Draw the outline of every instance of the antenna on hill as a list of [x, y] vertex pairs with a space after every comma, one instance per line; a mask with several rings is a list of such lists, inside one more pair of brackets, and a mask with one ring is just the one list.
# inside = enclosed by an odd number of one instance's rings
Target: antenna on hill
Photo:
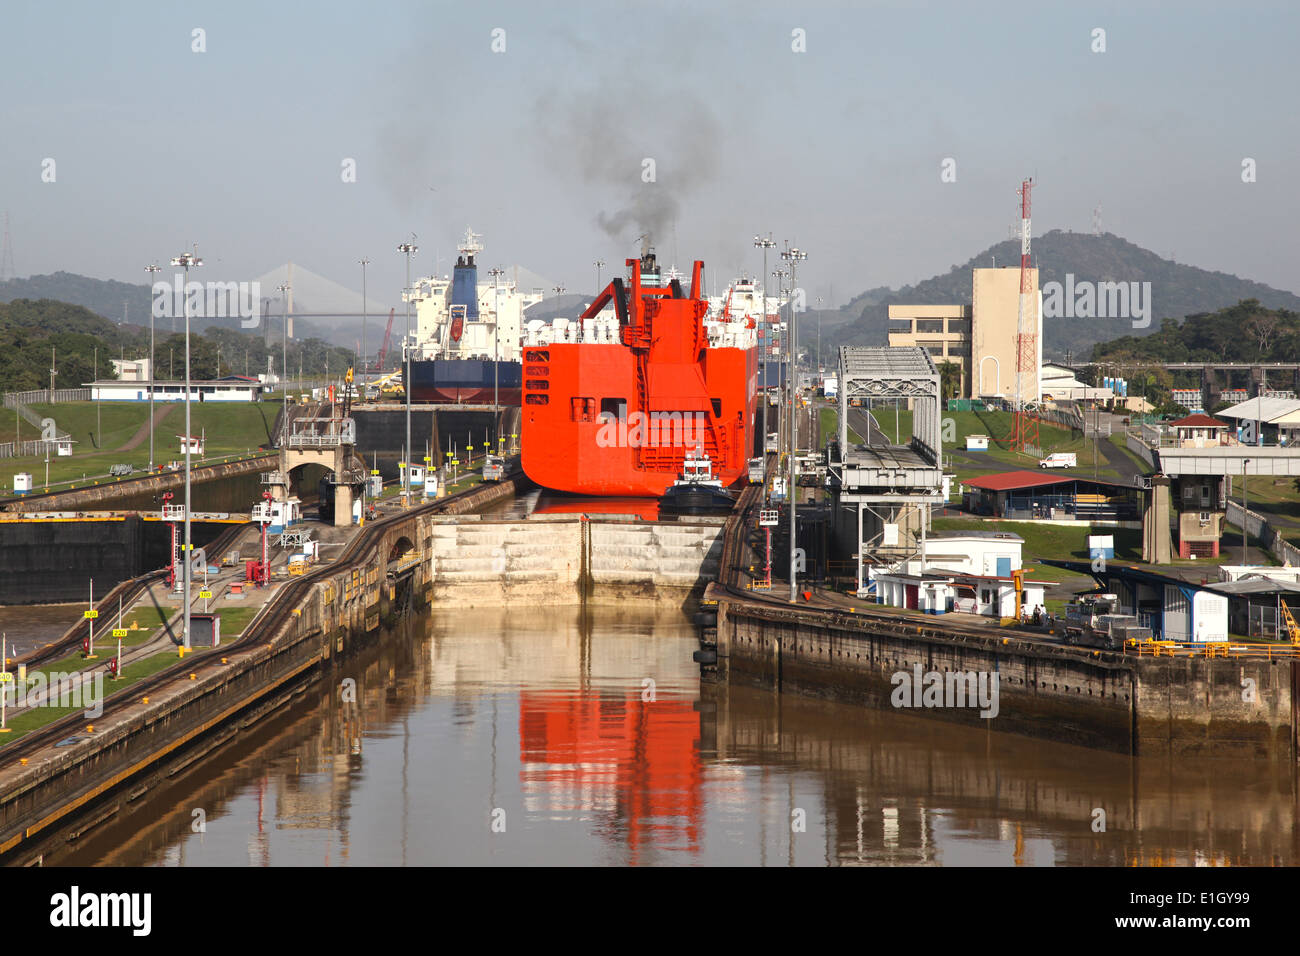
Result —
[[1102, 209], [1100, 201], [1092, 212], [1092, 234], [1095, 236], [1100, 236], [1102, 232]]
[[4, 215], [4, 228], [2, 245], [0, 245], [0, 283], [17, 277], [13, 259], [8, 210]]

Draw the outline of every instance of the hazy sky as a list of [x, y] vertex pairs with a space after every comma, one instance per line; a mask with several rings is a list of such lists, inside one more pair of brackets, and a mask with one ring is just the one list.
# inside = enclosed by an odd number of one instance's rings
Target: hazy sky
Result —
[[[19, 276], [59, 270], [143, 283], [143, 267], [198, 244], [207, 279], [252, 279], [288, 259], [359, 290], [361, 256], [370, 256], [370, 288], [395, 299], [405, 269], [396, 244], [418, 234], [417, 274], [446, 270], [467, 224], [483, 235], [482, 266], [522, 264], [577, 291], [594, 287], [596, 258], [611, 265], [634, 253], [641, 223], [651, 223], [661, 258], [685, 268], [697, 256], [717, 284], [761, 262], [751, 238], [767, 231], [808, 251], [800, 285], [836, 304], [873, 285], [901, 285], [939, 273], [1009, 235], [1021, 177], [1036, 175], [1034, 228], [1088, 230], [1099, 202], [1104, 228], [1164, 255], [1300, 292], [1293, 235], [1300, 217], [1300, 133], [1294, 111], [1300, 7], [1286, 3], [1067, 3], [595, 2], [25, 3], [6, 0], [0, 11], [0, 210], [8, 209]], [[1257, 183], [1241, 182], [1245, 157], [1257, 162]], [[955, 159], [956, 183], [941, 183], [941, 163]], [[1105, 29], [1105, 52], [1092, 52], [1094, 28]], [[655, 183], [641, 182], [646, 158], [654, 160]], [[55, 182], [41, 181], [45, 159], [54, 159]], [[356, 163], [356, 182], [341, 181], [347, 159]], [[203, 29], [206, 52], [193, 52], [195, 28]]]

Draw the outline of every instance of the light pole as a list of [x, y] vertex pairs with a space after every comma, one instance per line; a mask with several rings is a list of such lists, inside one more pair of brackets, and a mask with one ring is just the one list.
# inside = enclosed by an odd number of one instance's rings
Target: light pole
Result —
[[[754, 246], [763, 250], [763, 267], [761, 275], [761, 323], [760, 330], [763, 340], [763, 356], [762, 421], [761, 454], [766, 463], [768, 426], [767, 419], [767, 392], [768, 388], [767, 369], [767, 361], [770, 356], [771, 334], [772, 330], [769, 326], [766, 299], [767, 255], [768, 250], [776, 245], [770, 234], [766, 239], [756, 235], [753, 241]], [[764, 490], [767, 486], [764, 481]]]
[[412, 233], [410, 242], [399, 243], [398, 250], [406, 255], [406, 286], [403, 294], [406, 316], [406, 335], [403, 341], [404, 370], [403, 375], [403, 390], [405, 395], [406, 415], [406, 424], [405, 465], [403, 477], [403, 507], [408, 506], [410, 499], [410, 457], [412, 452], [411, 433], [411, 397], [412, 393], [410, 347], [410, 266], [411, 256], [419, 251], [414, 242], [416, 235]]
[[[788, 326], [787, 334], [779, 339], [779, 346], [774, 346], [773, 351], [777, 352], [778, 364], [778, 390], [784, 397], [785, 390], [788, 386], [788, 381], [782, 382], [782, 370], [785, 364], [780, 351], [785, 348], [788, 335]], [[784, 443], [785, 429], [785, 401], [783, 396], [778, 404], [777, 443], [778, 454], [780, 449]], [[781, 314], [780, 298], [785, 294], [784, 278], [789, 275], [788, 271], [779, 268], [772, 271], [771, 275], [778, 280], [778, 306], [777, 315], [779, 320]]]
[[184, 494], [183, 595], [184, 609], [183, 620], [183, 646], [186, 651], [191, 649], [190, 621], [191, 617], [190, 582], [192, 570], [191, 517], [191, 439], [190, 350], [190, 321], [188, 287], [188, 273], [190, 268], [203, 266], [203, 261], [195, 254], [186, 253], [171, 260], [171, 265], [185, 268], [186, 278], [184, 294], [185, 326], [185, 358], [184, 362], [185, 378], [184, 396], [185, 414], [185, 471]]
[[796, 247], [788, 247], [780, 254], [790, 265], [791, 293], [789, 316], [790, 396], [790, 457], [789, 480], [790, 530], [790, 590], [789, 601], [794, 604], [797, 593], [796, 570], [797, 549], [796, 544], [797, 531], [796, 518], [796, 481], [797, 429], [798, 409], [797, 334], [796, 316], [798, 303], [797, 272], [797, 263], [807, 258], [807, 254]]
[[287, 447], [288, 423], [287, 400], [287, 295], [289, 287], [287, 282], [276, 287], [276, 291], [282, 295], [282, 374], [281, 378], [282, 398], [282, 414], [281, 447]]
[[[102, 393], [102, 389], [96, 388], [96, 407], [97, 419], [96, 440], [98, 444], [102, 445], [102, 434], [101, 405], [98, 394]], [[97, 381], [98, 377], [97, 372], [97, 345], [94, 349], [93, 368], [93, 380]]]
[[[493, 279], [495, 304], [494, 309], [494, 353], [493, 357], [494, 383], [494, 414], [496, 425], [493, 432], [499, 432], [500, 415], [499, 400], [499, 365], [500, 361], [499, 348], [500, 307], [499, 290], [499, 278], [505, 271], [498, 267], [494, 267], [489, 272]], [[499, 440], [497, 444], [499, 450]]]
[[596, 259], [593, 264], [596, 266], [597, 276], [596, 295], [599, 296], [602, 288], [600, 284], [600, 276], [601, 270], [605, 263], [603, 259]]
[[1242, 560], [1241, 562], [1243, 567], [1247, 565], [1247, 535], [1248, 513], [1247, 476], [1250, 458], [1243, 458], [1243, 499], [1242, 506], [1243, 510], [1242, 519]]
[[359, 262], [363, 269], [363, 317], [362, 340], [362, 354], [360, 359], [362, 388], [364, 390], [365, 375], [367, 360], [367, 291], [366, 268], [370, 261], [368, 257], [363, 257]]
[[[155, 326], [153, 310], [151, 307], [150, 312], [150, 342], [149, 365], [149, 434], [150, 438], [149, 465], [150, 474], [154, 473], [155, 468], [154, 447], [154, 383], [156, 379], [155, 358]], [[151, 285], [154, 274], [161, 271], [161, 267], [154, 263], [145, 267], [145, 271], [150, 273]]]

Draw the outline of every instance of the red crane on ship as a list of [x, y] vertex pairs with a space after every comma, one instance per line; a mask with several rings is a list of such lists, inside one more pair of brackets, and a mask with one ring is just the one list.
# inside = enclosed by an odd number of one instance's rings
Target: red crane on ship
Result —
[[390, 313], [383, 342], [381, 347], [377, 354], [376, 361], [370, 370], [374, 372], [382, 371], [389, 347], [395, 312], [395, 308], [390, 308]]

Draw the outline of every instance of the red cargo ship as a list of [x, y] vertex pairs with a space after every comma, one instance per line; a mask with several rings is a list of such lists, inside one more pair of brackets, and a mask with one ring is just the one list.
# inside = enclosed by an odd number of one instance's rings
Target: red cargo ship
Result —
[[[747, 479], [747, 458], [757, 453], [754, 426], [757, 397], [758, 346], [753, 316], [734, 317], [727, 311], [706, 320], [709, 309], [702, 287], [703, 262], [694, 262], [689, 295], [684, 295], [678, 278], [662, 284], [652, 251], [628, 261], [629, 279], [616, 278], [598, 296], [571, 331], [566, 323], [551, 342], [536, 336], [525, 346], [523, 377], [522, 466], [530, 479], [545, 488], [593, 496], [659, 497], [681, 474], [687, 449], [706, 452], [725, 487]], [[599, 315], [611, 305], [614, 314], [606, 327]]]

